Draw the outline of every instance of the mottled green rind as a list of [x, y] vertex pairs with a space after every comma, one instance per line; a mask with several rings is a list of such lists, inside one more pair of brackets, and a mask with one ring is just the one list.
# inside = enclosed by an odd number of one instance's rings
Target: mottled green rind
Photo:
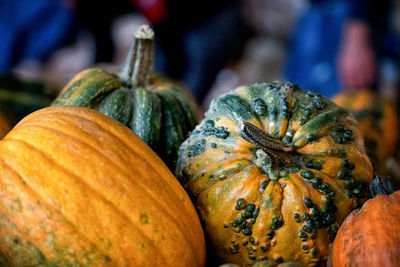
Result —
[[[197, 122], [195, 114], [193, 101], [181, 87], [177, 86], [170, 82], [159, 79], [150, 79], [150, 84], [147, 89], [142, 87], [130, 88], [124, 87], [117, 76], [97, 68], [92, 68], [79, 73], [66, 87], [52, 104], [54, 106], [60, 106], [67, 105], [88, 107], [99, 111], [122, 123], [131, 129], [162, 158], [169, 168], [174, 169], [177, 155], [177, 151], [182, 142], [187, 138], [190, 132], [195, 126]], [[156, 84], [151, 84], [153, 80]]]

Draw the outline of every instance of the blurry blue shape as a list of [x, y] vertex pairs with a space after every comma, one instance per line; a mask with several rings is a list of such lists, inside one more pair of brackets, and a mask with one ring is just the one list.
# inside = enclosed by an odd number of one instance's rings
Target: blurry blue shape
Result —
[[398, 38], [393, 33], [393, 29], [389, 27], [390, 9], [391, 5], [389, 0], [383, 0], [379, 2], [372, 0], [312, 0], [310, 7], [301, 18], [295, 30], [295, 33], [289, 45], [285, 73], [285, 79], [298, 85], [303, 88], [307, 88], [320, 93], [329, 98], [340, 91], [339, 79], [336, 66], [337, 57], [341, 41], [342, 32], [346, 22], [350, 20], [360, 20], [365, 22], [371, 27], [372, 35], [372, 41], [378, 60], [385, 58], [394, 61], [398, 69], [399, 50], [400, 48]]
[[60, 0], [1, 0], [0, 5], [0, 73], [9, 72], [11, 68], [26, 59], [31, 59], [39, 61], [45, 60], [48, 56], [72, 37], [76, 26], [76, 22], [73, 10], [68, 9]]
[[336, 69], [336, 60], [341, 39], [342, 28], [349, 15], [350, 7], [347, 1], [342, 1], [323, 1], [310, 5], [310, 7], [302, 17], [298, 25], [292, 40], [288, 49], [288, 59], [286, 64], [285, 79], [299, 85], [300, 87], [310, 89], [329, 97], [333, 95], [339, 91], [338, 75]]

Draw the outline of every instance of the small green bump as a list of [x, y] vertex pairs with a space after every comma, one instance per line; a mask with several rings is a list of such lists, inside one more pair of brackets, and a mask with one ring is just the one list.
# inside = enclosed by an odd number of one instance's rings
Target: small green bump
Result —
[[266, 247], [263, 243], [260, 247], [262, 251], [265, 251], [266, 249]]
[[355, 164], [351, 162], [351, 161], [347, 159], [343, 159], [342, 162], [342, 167], [347, 169], [351, 171], [354, 170], [355, 166]]
[[260, 210], [260, 208], [258, 207], [256, 207], [253, 212], [252, 215], [253, 218], [257, 218], [259, 214]]
[[299, 237], [302, 238], [306, 238], [307, 236], [307, 234], [305, 232], [301, 231], [299, 231], [298, 234]]
[[350, 189], [354, 188], [355, 185], [354, 180], [350, 179], [348, 180], [346, 180], [344, 181], [346, 188]]
[[252, 213], [251, 212], [246, 210], [247, 211], [244, 211], [241, 215], [242, 218], [244, 219], [248, 219], [252, 217]]
[[242, 229], [249, 229], [251, 226], [249, 222], [245, 221], [244, 221], [238, 226]]
[[312, 231], [312, 227], [309, 225], [303, 225], [302, 229], [304, 229], [302, 230], [308, 233], [311, 233]]
[[248, 228], [247, 228], [243, 230], [243, 234], [249, 236], [251, 236], [252, 232], [252, 230]]
[[252, 213], [255, 209], [256, 206], [252, 203], [250, 203], [250, 205], [249, 203], [245, 209], [245, 211], [248, 211]]
[[308, 168], [319, 170], [323, 169], [322, 168], [322, 164], [319, 162], [309, 162], [304, 165]]
[[310, 248], [306, 245], [304, 245], [303, 244], [302, 249], [306, 251], [307, 250]]
[[328, 226], [327, 230], [333, 240], [334, 236], [335, 237], [338, 230], [338, 226], [336, 224], [332, 224]]
[[360, 194], [360, 192], [361, 192], [359, 188], [355, 188], [353, 191], [354, 194]]
[[242, 224], [244, 221], [242, 218], [236, 218], [234, 222], [238, 225]]
[[250, 243], [253, 244], [255, 243], [255, 241], [253, 237], [250, 237], [249, 240]]
[[215, 143], [211, 143], [211, 147], [215, 149], [216, 147], [217, 149], [217, 144]]
[[245, 209], [246, 205], [245, 200], [243, 198], [239, 198], [237, 201], [237, 204], [235, 208], [237, 210], [241, 210]]
[[282, 263], [283, 263], [283, 258], [282, 257], [278, 257], [274, 259], [275, 262], [279, 264]]
[[267, 233], [267, 238], [270, 240], [272, 240], [275, 234], [273, 230], [268, 230]]
[[254, 110], [258, 116], [264, 116], [266, 115], [268, 110], [267, 107], [266, 103], [261, 99], [257, 99], [253, 101], [252, 105]]
[[217, 132], [216, 131], [215, 135], [217, 138], [226, 139], [229, 135], [229, 133], [224, 127], [220, 126], [216, 128]]
[[310, 251], [312, 257], [315, 258], [318, 256], [318, 249], [314, 247], [314, 249], [313, 247]]
[[299, 174], [304, 178], [309, 180], [313, 178], [314, 178], [314, 173], [310, 171], [303, 171]]
[[321, 178], [317, 177], [316, 177], [312, 179], [311, 182], [311, 183], [314, 188], [318, 188], [323, 182]]
[[297, 223], [301, 222], [300, 221], [300, 217], [299, 214], [295, 213], [294, 214], [294, 218]]
[[302, 216], [303, 220], [307, 221], [311, 220], [311, 218], [309, 214], [307, 213], [303, 213]]
[[304, 203], [307, 208], [312, 208], [313, 206], [313, 201], [312, 203], [311, 199], [307, 198], [304, 198], [303, 201]]
[[256, 256], [252, 255], [249, 255], [249, 259], [252, 260], [256, 260]]
[[284, 222], [283, 220], [282, 220], [278, 217], [274, 217], [272, 220], [272, 229], [274, 230], [278, 229], [283, 226]]
[[268, 182], [269, 181], [265, 180], [260, 184], [259, 189], [259, 190], [262, 194], [263, 193], [268, 184]]
[[255, 224], [256, 220], [256, 218], [251, 218], [250, 220], [251, 224]]
[[246, 246], [248, 243], [248, 241], [243, 241], [242, 244], [244, 246]]
[[215, 124], [213, 120], [207, 120], [205, 123], [207, 128], [211, 128], [215, 126]]
[[311, 239], [315, 239], [316, 237], [316, 232], [315, 231], [311, 233], [310, 237]]
[[229, 226], [226, 224], [223, 225], [224, 228], [228, 228]]

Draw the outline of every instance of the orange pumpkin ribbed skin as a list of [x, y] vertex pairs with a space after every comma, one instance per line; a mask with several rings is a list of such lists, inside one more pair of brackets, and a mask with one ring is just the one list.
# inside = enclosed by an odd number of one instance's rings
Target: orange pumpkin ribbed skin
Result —
[[205, 243], [200, 223], [195, 210], [189, 198], [174, 176], [150, 148], [146, 145], [128, 128], [108, 117], [88, 108], [76, 107], [51, 107], [33, 113], [21, 121], [0, 143], [0, 241], [0, 263], [11, 266], [89, 266], [202, 266], [205, 262]]
[[400, 262], [400, 226], [399, 222], [400, 206], [400, 190], [390, 195], [385, 195], [381, 194], [372, 199], [368, 200], [360, 210], [353, 211], [346, 219], [340, 228], [334, 241], [332, 255], [332, 262], [334, 267], [367, 266], [398, 266]]
[[396, 110], [392, 103], [368, 90], [363, 90], [356, 93], [342, 93], [334, 97], [333, 100], [336, 104], [350, 111], [357, 120], [360, 132], [364, 139], [368, 155], [369, 155], [374, 166], [379, 174], [387, 174], [385, 163], [387, 158], [395, 154], [398, 136], [398, 128], [397, 130], [398, 120]]

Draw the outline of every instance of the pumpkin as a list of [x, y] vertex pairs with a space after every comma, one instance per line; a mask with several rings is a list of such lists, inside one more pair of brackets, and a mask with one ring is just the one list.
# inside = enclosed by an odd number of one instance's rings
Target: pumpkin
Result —
[[330, 261], [334, 267], [349, 266], [398, 266], [400, 261], [400, 191], [394, 192], [386, 196], [387, 191], [385, 189], [376, 196], [365, 203], [362, 208], [354, 211], [347, 217], [339, 229], [332, 248], [332, 253]]
[[195, 201], [210, 248], [222, 261], [248, 266], [259, 260], [271, 260], [278, 263], [292, 261], [307, 266], [312, 266], [327, 258], [329, 250], [328, 246], [344, 218], [368, 195], [368, 182], [372, 181], [373, 170], [355, 121], [346, 111], [320, 95], [309, 91], [305, 91], [290, 83], [273, 82], [241, 86], [233, 91], [214, 100], [202, 121], [181, 146], [178, 156], [176, 175]]
[[130, 130], [116, 121], [94, 110], [80, 107], [49, 107], [33, 113], [22, 120], [0, 143], [0, 266], [7, 266], [203, 266], [205, 262], [205, 243], [200, 223], [194, 207], [185, 191], [159, 157]]
[[166, 79], [155, 76], [150, 73], [153, 66], [154, 54], [154, 32], [145, 24], [135, 32], [135, 41], [129, 53], [125, 66], [119, 76], [98, 68], [93, 68], [80, 72], [67, 84], [53, 103], [54, 106], [68, 105], [89, 107], [97, 110], [117, 120], [130, 128], [162, 158], [171, 169], [174, 165], [177, 151], [181, 143], [187, 138], [189, 133], [197, 123], [197, 108], [192, 98], [184, 88]]
[[357, 92], [340, 93], [332, 99], [336, 104], [350, 111], [358, 122], [360, 132], [364, 140], [367, 152], [377, 173], [382, 174], [388, 174], [388, 171], [386, 167], [386, 161], [389, 157], [393, 157], [396, 151], [396, 148], [398, 136], [398, 120], [396, 110], [392, 103], [368, 90], [364, 90]]

